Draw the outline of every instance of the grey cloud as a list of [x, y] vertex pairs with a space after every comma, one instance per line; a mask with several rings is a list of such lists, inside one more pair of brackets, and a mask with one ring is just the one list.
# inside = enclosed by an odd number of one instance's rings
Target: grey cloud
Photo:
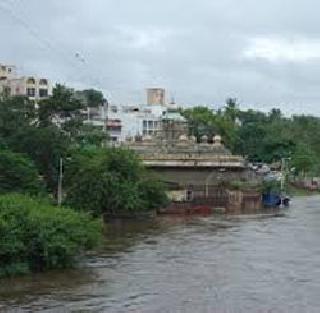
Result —
[[[94, 87], [103, 89], [113, 102], [144, 102], [144, 88], [158, 85], [167, 88], [179, 103], [188, 105], [207, 104], [216, 107], [223, 104], [225, 98], [231, 96], [238, 97], [244, 106], [267, 110], [274, 106], [281, 107], [286, 113], [299, 112], [320, 114], [319, 107], [320, 63], [318, 59], [311, 59], [306, 62], [290, 62], [283, 60], [276, 62], [257, 57], [246, 58], [244, 54], [253, 38], [313, 39], [320, 40], [320, 31], [317, 13], [320, 5], [316, 0], [270, 0], [266, 1], [240, 0], [167, 0], [159, 1], [137, 0], [133, 1], [123, 0], [49, 0], [40, 2], [36, 0], [0, 0], [0, 37], [2, 41], [0, 62], [16, 63], [22, 72], [46, 75], [54, 81], [62, 82], [77, 87]], [[79, 62], [74, 53], [80, 53], [85, 62]]]

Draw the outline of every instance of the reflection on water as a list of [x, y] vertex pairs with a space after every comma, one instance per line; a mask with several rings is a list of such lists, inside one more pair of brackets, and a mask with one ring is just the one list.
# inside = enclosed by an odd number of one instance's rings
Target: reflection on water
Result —
[[2, 280], [0, 288], [0, 311], [11, 312], [185, 312], [319, 312], [320, 304], [319, 292], [320, 288], [320, 215], [319, 196], [310, 198], [297, 198], [289, 210], [268, 214], [233, 216], [220, 216], [187, 218], [160, 218], [153, 222], [144, 223], [140, 222], [110, 225], [107, 230], [105, 243], [101, 250], [83, 260], [79, 269], [52, 272], [11, 280]]

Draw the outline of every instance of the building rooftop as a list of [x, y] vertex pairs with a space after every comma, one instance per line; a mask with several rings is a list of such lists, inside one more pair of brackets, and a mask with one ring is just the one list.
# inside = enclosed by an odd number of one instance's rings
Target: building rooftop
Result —
[[[245, 168], [245, 161], [243, 157], [234, 155], [218, 140], [213, 142], [212, 144], [207, 143], [196, 143], [194, 137], [180, 136], [180, 139], [176, 140], [169, 140], [158, 137], [145, 136], [139, 141], [133, 141], [125, 142], [124, 145], [130, 149], [135, 151], [141, 158], [147, 167], [205, 167], [209, 168], [216, 167]], [[218, 139], [219, 135], [214, 138]]]
[[165, 111], [162, 117], [163, 120], [169, 120], [182, 122], [186, 122], [186, 120], [180, 113], [176, 111], [172, 111], [168, 110], [166, 113]]

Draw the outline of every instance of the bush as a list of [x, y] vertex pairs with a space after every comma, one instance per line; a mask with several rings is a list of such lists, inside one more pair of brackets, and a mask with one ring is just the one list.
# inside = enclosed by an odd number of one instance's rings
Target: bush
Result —
[[0, 148], [0, 193], [15, 192], [21, 192], [25, 193], [36, 194], [40, 193], [44, 191], [44, 187], [42, 183], [39, 178], [39, 174], [37, 170], [32, 161], [23, 155], [22, 154], [14, 153], [8, 150]]
[[95, 215], [107, 212], [114, 213], [134, 213], [154, 209], [165, 204], [167, 199], [165, 192], [164, 186], [143, 167], [142, 163], [132, 151], [112, 148], [90, 151], [77, 152], [73, 155], [69, 164], [66, 169], [65, 183], [66, 187], [66, 200], [72, 207], [89, 211]]
[[101, 235], [102, 225], [99, 221], [94, 220], [86, 214], [76, 212], [67, 208], [54, 207], [44, 200], [34, 199], [23, 195], [15, 194], [0, 195], [0, 276], [5, 276], [24, 273], [32, 271], [41, 271], [47, 269], [70, 267], [75, 261], [74, 256], [81, 254], [84, 250], [94, 248], [98, 243]]

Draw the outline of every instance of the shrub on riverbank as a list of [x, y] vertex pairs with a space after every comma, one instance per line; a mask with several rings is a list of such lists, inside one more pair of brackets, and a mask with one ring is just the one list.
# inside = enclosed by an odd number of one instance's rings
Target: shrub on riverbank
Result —
[[38, 200], [25, 196], [17, 194], [0, 195], [0, 276], [7, 276], [35, 271], [41, 271], [46, 269], [61, 268], [67, 267], [72, 265], [74, 261], [74, 257], [80, 254], [86, 249], [90, 249], [97, 245], [101, 236], [102, 226], [100, 222], [93, 219], [86, 214], [82, 213], [78, 213], [70, 209], [66, 208], [55, 207], [49, 204], [44, 200]]
[[103, 213], [110, 213], [114, 214], [123, 213], [136, 213], [151, 210], [162, 206], [166, 204], [167, 198], [164, 187], [157, 178], [152, 176], [143, 166], [141, 161], [132, 151], [124, 149], [109, 148], [90, 151], [78, 151], [74, 153], [66, 168], [65, 182], [66, 188], [66, 201], [73, 207], [79, 209], [87, 210], [96, 215]]

